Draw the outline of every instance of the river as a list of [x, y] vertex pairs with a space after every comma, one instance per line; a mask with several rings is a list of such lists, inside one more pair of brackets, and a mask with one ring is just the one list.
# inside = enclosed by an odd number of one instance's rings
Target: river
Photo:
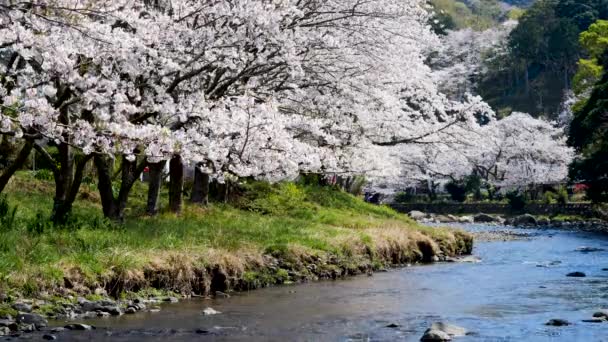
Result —
[[[575, 250], [583, 245], [608, 250], [608, 237], [584, 233], [546, 230], [524, 230], [532, 236], [524, 240], [477, 243], [473, 253], [483, 261], [476, 263], [447, 263], [411, 267], [350, 279], [264, 289], [234, 295], [230, 298], [214, 300], [196, 299], [163, 305], [161, 312], [91, 320], [85, 322], [97, 327], [95, 331], [80, 333], [67, 332], [58, 334], [59, 340], [96, 341], [188, 341], [196, 340], [229, 341], [418, 341], [431, 322], [444, 321], [464, 327], [474, 333], [454, 340], [463, 341], [608, 341], [608, 323], [584, 323], [598, 308], [608, 308], [608, 270], [608, 251], [585, 253]], [[553, 318], [566, 319], [575, 324], [565, 327], [544, 326], [545, 322]], [[471, 225], [464, 228], [472, 231], [504, 229], [490, 226]], [[202, 316], [201, 311], [209, 306], [222, 313], [214, 316]], [[570, 278], [565, 275], [575, 271], [587, 273], [586, 278]], [[387, 328], [391, 322], [399, 327]]]

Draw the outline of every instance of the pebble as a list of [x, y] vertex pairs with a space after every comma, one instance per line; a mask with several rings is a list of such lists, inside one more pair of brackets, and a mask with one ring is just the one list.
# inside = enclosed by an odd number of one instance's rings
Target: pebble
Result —
[[568, 277], [586, 277], [586, 274], [582, 272], [572, 272], [565, 275]]
[[545, 325], [550, 326], [567, 326], [572, 324], [568, 321], [563, 319], [552, 319], [545, 323]]
[[209, 308], [204, 309], [202, 313], [206, 316], [211, 315], [216, 315], [222, 313], [212, 308], [208, 307]]
[[81, 331], [87, 330], [91, 330], [95, 329], [93, 326], [84, 324], [76, 323], [72, 323], [74, 324], [69, 324], [65, 326], [65, 329], [70, 330], [83, 330]]
[[41, 337], [45, 340], [57, 340], [57, 337], [54, 335], [46, 334]]

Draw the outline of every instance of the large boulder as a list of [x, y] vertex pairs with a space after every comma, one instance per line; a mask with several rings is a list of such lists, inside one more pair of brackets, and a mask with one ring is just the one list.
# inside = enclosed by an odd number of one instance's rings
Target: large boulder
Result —
[[477, 223], [500, 223], [501, 221], [501, 219], [497, 217], [490, 215], [482, 213], [481, 213], [474, 216], [474, 222]]
[[446, 333], [452, 337], [461, 337], [466, 335], [468, 331], [464, 328], [454, 325], [442, 322], [436, 322], [431, 325], [430, 330], [437, 330], [442, 331]]
[[472, 216], [462, 216], [458, 218], [458, 222], [461, 223], [474, 223], [474, 217]]
[[545, 325], [550, 326], [567, 326], [572, 324], [568, 321], [563, 319], [552, 319], [545, 323]]
[[32, 313], [22, 313], [18, 315], [17, 315], [16, 319], [17, 323], [22, 324], [29, 324], [33, 325], [38, 329], [42, 328], [47, 326], [48, 324], [47, 320], [40, 315]]
[[410, 211], [408, 214], [412, 219], [417, 221], [422, 220], [427, 218], [429, 216], [425, 213], [420, 211], [412, 210], [414, 211]]
[[451, 341], [452, 339], [449, 334], [440, 330], [427, 329], [421, 339], [422, 342], [436, 342]]
[[538, 223], [536, 219], [533, 215], [527, 214], [523, 214], [525, 215], [521, 215], [513, 217], [507, 220], [506, 222], [508, 225], [517, 226], [536, 226]]

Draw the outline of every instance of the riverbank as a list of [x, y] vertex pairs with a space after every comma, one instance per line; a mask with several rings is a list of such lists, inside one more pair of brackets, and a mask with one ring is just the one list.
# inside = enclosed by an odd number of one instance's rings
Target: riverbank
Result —
[[608, 234], [608, 222], [598, 218], [588, 218], [577, 215], [557, 215], [553, 216], [525, 214], [517, 215], [501, 215], [480, 213], [473, 215], [447, 215], [419, 212], [421, 211], [411, 211], [407, 215], [421, 224], [439, 224], [458, 223], [463, 224], [478, 223], [509, 226], [521, 228], [546, 228], [577, 231], [583, 231], [604, 234]]
[[82, 308], [83, 300], [99, 301], [110, 296], [123, 300], [117, 304], [119, 313], [126, 311], [133, 298], [143, 302], [149, 299], [161, 300], [172, 297], [207, 296], [274, 285], [345, 277], [412, 263], [437, 261], [472, 251], [472, 235], [458, 230], [425, 227], [389, 208], [370, 205], [351, 195], [328, 188], [290, 184], [263, 187], [234, 204], [213, 204], [206, 208], [187, 204], [179, 217], [165, 212], [154, 218], [144, 216], [140, 209], [144, 207], [146, 185], [136, 184], [124, 224], [119, 225], [103, 220], [94, 185], [84, 185], [74, 209], [74, 216], [65, 227], [53, 227], [45, 223], [45, 217], [50, 213], [53, 182], [37, 179], [29, 173], [22, 173], [12, 180], [7, 190], [9, 207], [17, 207], [13, 227], [2, 227], [0, 246], [0, 315], [16, 316], [20, 310], [16, 303], [31, 304], [33, 312], [52, 317], [87, 315], [87, 310]]

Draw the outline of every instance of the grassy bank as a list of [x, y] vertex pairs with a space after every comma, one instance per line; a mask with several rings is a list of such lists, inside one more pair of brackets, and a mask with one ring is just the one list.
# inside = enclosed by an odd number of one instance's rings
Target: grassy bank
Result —
[[53, 181], [36, 179], [31, 173], [19, 173], [11, 182], [6, 192], [9, 205], [16, 208], [15, 222], [0, 228], [0, 291], [16, 297], [102, 293], [118, 296], [127, 292], [155, 288], [185, 294], [208, 294], [216, 290], [245, 290], [268, 285], [353, 275], [395, 265], [436, 259], [441, 256], [468, 253], [472, 247], [472, 238], [464, 232], [423, 227], [388, 208], [367, 204], [355, 197], [329, 188], [289, 184], [273, 186], [256, 184], [235, 205], [213, 204], [206, 208], [186, 205], [181, 216], [164, 213], [151, 219], [140, 212], [145, 200], [146, 184], [136, 184], [125, 224], [117, 225], [103, 219], [94, 185], [84, 185], [74, 209], [73, 219], [64, 227], [51, 227], [45, 220], [52, 206]]

